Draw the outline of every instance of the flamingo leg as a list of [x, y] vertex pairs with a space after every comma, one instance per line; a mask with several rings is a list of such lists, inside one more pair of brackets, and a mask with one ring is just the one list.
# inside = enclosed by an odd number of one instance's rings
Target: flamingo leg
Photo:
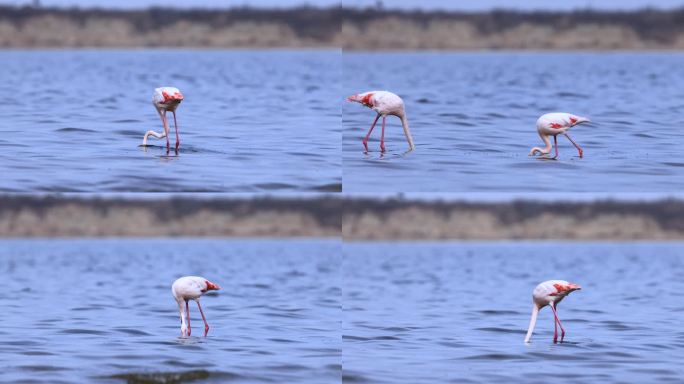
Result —
[[169, 130], [167, 117], [166, 116], [166, 110], [164, 110], [163, 113], [162, 118], [164, 129], [165, 134], [164, 135], [166, 138], [166, 142], [167, 152], [169, 151], [170, 145], [168, 135]]
[[553, 305], [551, 305], [552, 310], [554, 310], [554, 335], [553, 342], [556, 343], [557, 343], [557, 324], [555, 316], [555, 310], [553, 309]]
[[208, 333], [209, 327], [209, 326], [204, 315], [199, 301], [196, 301], [200, 312], [204, 323], [205, 325], [205, 332], [204, 336], [206, 337]]
[[377, 122], [380, 117], [379, 113], [376, 117], [369, 130], [363, 141], [363, 144], [365, 148], [366, 152], [368, 152], [368, 148], [367, 144], [370, 136]]
[[557, 139], [557, 135], [554, 135], [554, 140], [555, 156], [552, 158], [550, 159], [557, 159], [558, 155], [558, 150]]
[[[559, 327], [560, 327], [561, 331], [561, 338], [560, 342], [562, 343], [564, 339], [565, 332], [561, 322], [557, 314], [557, 311], [554, 305], [550, 305], [553, 311], [554, 317], [554, 327], [556, 327], [556, 322]], [[554, 342], [556, 342], [556, 338], [557, 336], [555, 334], [554, 338]]]
[[186, 305], [186, 313], [188, 329], [188, 336], [192, 335], [191, 334], [190, 318], [189, 309], [189, 305], [187, 300], [185, 301]]
[[381, 142], [380, 144], [381, 152], [385, 152], [384, 140], [385, 124], [386, 120], [386, 116], [383, 116], [382, 121]]
[[176, 115], [175, 110], [171, 113], [173, 113], [175, 130], [176, 136], [176, 144], [175, 146], [176, 152], [179, 148], [180, 144], [178, 130]]
[[565, 137], [569, 139], [571, 143], [575, 146], [578, 151], [579, 157], [582, 158], [583, 158], [583, 150], [566, 132]]

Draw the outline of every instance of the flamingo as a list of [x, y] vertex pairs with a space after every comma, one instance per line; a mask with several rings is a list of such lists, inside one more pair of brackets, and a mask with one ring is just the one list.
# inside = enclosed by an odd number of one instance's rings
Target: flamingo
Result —
[[353, 95], [348, 97], [346, 101], [353, 102], [357, 102], [377, 112], [377, 115], [363, 141], [366, 152], [368, 152], [368, 140], [379, 118], [382, 117], [382, 133], [380, 147], [382, 152], [385, 152], [384, 139], [385, 123], [386, 117], [390, 115], [399, 117], [401, 119], [403, 130], [409, 145], [409, 150], [413, 150], [415, 146], [413, 142], [405, 112], [404, 103], [402, 99], [396, 94], [386, 91], [372, 91]]
[[179, 89], [174, 87], [161, 87], [155, 89], [152, 101], [163, 123], [164, 132], [157, 133], [151, 130], [145, 133], [142, 145], [146, 147], [148, 136], [152, 136], [158, 139], [166, 138], [167, 153], [169, 151], [170, 145], [168, 136], [169, 130], [168, 121], [166, 117], [166, 112], [169, 111], [173, 113], [176, 136], [176, 140], [175, 149], [178, 150], [180, 145], [176, 115], [176, 110], [178, 106], [183, 100], [183, 96]]
[[172, 285], [172, 292], [175, 299], [178, 304], [181, 321], [181, 336], [191, 336], [189, 308], [188, 301], [193, 299], [197, 304], [205, 325], [205, 332], [204, 336], [206, 337], [209, 329], [209, 327], [199, 301], [199, 298], [208, 291], [221, 289], [218, 285], [213, 283], [202, 277], [194, 276], [185, 276], [176, 280]]
[[580, 158], [583, 158], [583, 149], [568, 135], [567, 131], [574, 126], [580, 124], [590, 122], [589, 118], [577, 116], [571, 113], [550, 113], [542, 115], [537, 121], [536, 125], [539, 135], [545, 144], [545, 148], [533, 147], [529, 153], [529, 156], [542, 155], [546, 155], [550, 153], [551, 147], [549, 136], [554, 136], [555, 156], [551, 158], [541, 157], [547, 159], [556, 159], [558, 156], [557, 135], [562, 134], [577, 148]]
[[539, 311], [548, 304], [553, 312], [554, 318], [554, 335], [553, 342], [557, 343], [557, 328], [560, 327], [561, 331], [561, 344], [563, 341], [565, 332], [557, 313], [557, 306], [567, 295], [576, 290], [580, 290], [581, 286], [562, 280], [548, 280], [537, 285], [533, 292], [533, 308], [529, 327], [525, 339], [525, 343], [528, 343], [532, 335], [536, 322]]

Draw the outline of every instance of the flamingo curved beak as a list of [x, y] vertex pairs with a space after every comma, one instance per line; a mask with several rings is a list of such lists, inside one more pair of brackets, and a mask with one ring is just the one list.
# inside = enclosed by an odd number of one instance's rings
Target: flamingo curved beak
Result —
[[572, 283], [571, 283], [567, 286], [572, 290], [580, 290], [583, 288], [580, 285]]
[[220, 290], [220, 286], [209, 281], [206, 281], [207, 287], [207, 291], [212, 290]]
[[357, 94], [347, 97], [346, 100], [348, 102], [356, 102], [360, 101], [359, 95]]

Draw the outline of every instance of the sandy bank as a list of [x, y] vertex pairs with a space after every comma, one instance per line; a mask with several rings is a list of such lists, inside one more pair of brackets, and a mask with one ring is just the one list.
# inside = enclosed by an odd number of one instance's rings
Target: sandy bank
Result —
[[343, 222], [343, 235], [345, 240], [435, 240], [454, 239], [477, 240], [530, 239], [600, 240], [684, 240], [684, 202], [672, 200], [640, 203], [628, 203], [605, 201], [569, 203], [553, 203], [522, 201], [507, 203], [473, 203], [451, 202], [434, 203], [398, 200], [349, 200], [344, 203]]
[[276, 10], [243, 8], [227, 10], [189, 10], [155, 9], [134, 11], [87, 9], [37, 9], [0, 6], [0, 47], [21, 48], [90, 47], [170, 47], [225, 48], [264, 48], [339, 47], [341, 43], [340, 14], [338, 9], [301, 8]]
[[588, 11], [566, 12], [531, 12], [497, 11], [482, 13], [436, 12], [412, 12], [365, 10], [348, 10], [344, 15], [342, 29], [343, 48], [349, 50], [679, 50], [684, 49], [684, 10], [661, 11], [649, 10], [626, 12], [606, 12]]
[[318, 198], [310, 200], [264, 198], [253, 200], [230, 199], [200, 200], [181, 198], [137, 200], [113, 199], [91, 199], [17, 196], [0, 198], [0, 237], [58, 237], [143, 236], [148, 237], [171, 236], [222, 237], [339, 237], [341, 218], [341, 201], [333, 198]]
[[0, 237], [186, 236], [239, 237], [343, 237], [347, 240], [439, 240], [453, 239], [474, 240], [531, 239], [602, 240], [684, 240], [684, 201], [668, 200], [649, 202], [618, 202], [608, 201], [561, 203], [521, 201], [497, 203], [449, 202], [431, 202], [391, 199], [318, 197], [313, 199], [295, 198], [273, 198], [243, 199], [223, 198], [209, 199], [179, 198], [134, 200], [113, 198], [104, 199], [16, 196], [0, 196]]

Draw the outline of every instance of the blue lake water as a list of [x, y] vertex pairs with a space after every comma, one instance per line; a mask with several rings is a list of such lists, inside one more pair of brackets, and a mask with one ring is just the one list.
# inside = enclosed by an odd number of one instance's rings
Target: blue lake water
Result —
[[[684, 376], [681, 360], [684, 355], [684, 332], [680, 324], [684, 309], [684, 243], [459, 242], [447, 243], [345, 243], [343, 263], [344, 309], [343, 378], [348, 383], [617, 383], [681, 382]], [[563, 279], [580, 284], [584, 288], [568, 296], [559, 306], [558, 314], [566, 330], [565, 343], [553, 344], [553, 320], [549, 308], [542, 309], [530, 345], [523, 342], [532, 308], [532, 291], [538, 283], [550, 279]]]
[[[2, 345], [0, 349], [0, 382], [127, 382], [131, 383], [204, 381], [218, 383], [310, 383], [339, 382], [341, 374], [340, 310], [341, 306], [341, 246], [338, 240], [269, 240], [118, 239], [110, 240], [0, 240], [0, 270], [4, 293], [0, 299], [4, 314], [0, 334]], [[203, 327], [196, 305], [191, 302], [193, 337], [181, 338], [178, 310], [169, 288], [177, 277], [188, 274], [203, 276], [219, 284], [222, 289], [202, 297], [201, 302], [211, 328], [207, 338], [201, 336]]]
[[[389, 116], [386, 137], [387, 154], [379, 153], [380, 126], [371, 135], [368, 154], [364, 154], [361, 141], [372, 123], [374, 112], [355, 103], [343, 102], [343, 190], [351, 192], [461, 192], [465, 191], [610, 192], [672, 192], [684, 189], [684, 161], [681, 156], [684, 145], [684, 100], [684, 54], [650, 53], [351, 53], [343, 55], [344, 71], [343, 96], [370, 90], [390, 90], [404, 98], [416, 150], [405, 155], [407, 145], [398, 118]], [[589, 117], [595, 124], [576, 126], [569, 133], [584, 149], [584, 158], [578, 159], [576, 150], [567, 139], [559, 136], [559, 161], [541, 161], [527, 156], [531, 146], [544, 146], [536, 131], [535, 122], [543, 113], [555, 111], [568, 112]]]
[[[0, 51], [0, 62], [3, 66], [0, 78], [5, 93], [0, 108], [0, 191], [19, 192], [52, 191], [82, 192], [137, 191], [193, 192], [198, 191], [228, 192], [337, 191], [341, 190], [341, 137], [339, 97], [341, 82], [341, 56], [339, 51], [311, 50], [294, 51], [130, 50], [39, 50], [35, 51]], [[186, 97], [177, 110], [181, 145], [180, 153], [166, 153], [165, 140], [150, 140], [147, 150], [139, 146], [146, 130], [164, 131], [151, 101], [153, 89], [160, 86], [176, 86]], [[171, 145], [176, 141], [172, 124]]]

